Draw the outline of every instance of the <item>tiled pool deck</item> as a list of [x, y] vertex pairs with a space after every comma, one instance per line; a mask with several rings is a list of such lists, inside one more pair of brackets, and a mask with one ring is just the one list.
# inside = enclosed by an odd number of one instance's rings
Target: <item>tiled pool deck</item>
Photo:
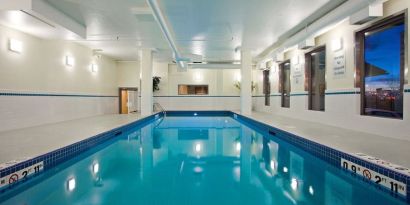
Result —
[[111, 115], [104, 115], [62, 122], [27, 128], [2, 132], [0, 132], [0, 164], [16, 160], [20, 160], [28, 158], [32, 158], [49, 152], [83, 140], [99, 134], [130, 123], [142, 118], [139, 114], [122, 115], [116, 114]]
[[410, 135], [408, 140], [403, 140], [397, 139], [365, 133], [328, 125], [301, 120], [259, 112], [254, 112], [250, 115], [246, 115], [248, 117], [271, 126], [288, 132], [304, 138], [310, 140], [346, 153], [362, 153], [382, 159], [392, 163], [410, 168]]

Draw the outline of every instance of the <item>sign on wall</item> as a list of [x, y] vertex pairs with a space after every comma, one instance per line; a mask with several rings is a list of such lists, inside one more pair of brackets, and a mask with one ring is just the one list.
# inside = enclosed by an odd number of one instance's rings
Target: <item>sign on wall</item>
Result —
[[345, 62], [346, 62], [345, 57], [345, 51], [343, 50], [339, 51], [334, 53], [333, 62], [333, 74], [334, 78], [343, 78], [345, 75], [346, 71]]
[[292, 75], [295, 84], [300, 84], [303, 80], [302, 81], [303, 76], [302, 69], [302, 64], [297, 64], [299, 65], [293, 65], [293, 69], [294, 71]]

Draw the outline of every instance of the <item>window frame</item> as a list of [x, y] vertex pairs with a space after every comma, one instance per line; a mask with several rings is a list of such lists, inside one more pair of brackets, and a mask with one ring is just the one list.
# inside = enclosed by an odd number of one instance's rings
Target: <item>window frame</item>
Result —
[[[283, 72], [285, 64], [289, 64], [289, 71], [291, 72], [291, 63], [290, 59], [288, 59], [279, 64], [279, 90], [281, 94], [281, 107], [284, 108], [290, 108], [290, 100], [291, 85], [292, 87], [291, 82], [290, 83], [289, 90], [290, 88], [289, 97], [289, 106], [284, 106], [284, 95], [283, 90], [284, 84], [283, 86], [284, 76], [284, 72]], [[289, 82], [291, 77], [291, 74], [289, 76]]]
[[365, 34], [368, 32], [377, 32], [386, 29], [399, 23], [403, 23], [405, 32], [404, 35], [404, 58], [402, 63], [403, 65], [400, 71], [400, 91], [404, 101], [404, 85], [407, 84], [407, 76], [405, 76], [405, 70], [408, 69], [408, 9], [397, 13], [387, 17], [378, 20], [355, 32], [354, 37], [355, 35], [355, 87], [360, 89], [360, 115], [364, 116], [391, 119], [404, 120], [404, 103], [403, 106], [403, 114], [402, 118], [393, 118], [385, 117], [374, 115], [367, 115], [365, 111], [365, 79], [364, 72], [365, 74], [364, 46]]
[[[314, 48], [311, 50], [305, 53], [305, 91], [309, 92], [308, 93], [308, 110], [315, 111], [323, 112], [326, 110], [324, 104], [324, 110], [313, 110], [312, 107], [313, 107], [312, 102], [312, 71], [312, 65], [311, 67], [312, 61], [312, 53], [323, 52], [321, 51], [325, 52], [325, 55], [327, 59], [326, 45], [322, 45]], [[325, 58], [325, 74], [327, 74], [327, 63]], [[325, 91], [327, 87], [327, 82], [325, 77]]]
[[[178, 95], [185, 96], [205, 96], [209, 95], [209, 85], [207, 84], [178, 84]], [[199, 87], [203, 86], [201, 87], [206, 87], [206, 92], [207, 90], [206, 94], [180, 94], [179, 89], [180, 91], [180, 86], [185, 86], [189, 87], [190, 86]]]

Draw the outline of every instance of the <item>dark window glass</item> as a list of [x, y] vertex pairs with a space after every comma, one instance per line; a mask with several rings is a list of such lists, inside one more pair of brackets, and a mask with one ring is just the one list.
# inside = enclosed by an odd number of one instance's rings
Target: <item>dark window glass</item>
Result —
[[268, 70], [264, 70], [263, 73], [263, 90], [265, 101], [265, 106], [270, 106], [270, 85], [271, 87], [269, 76], [270, 71]]
[[405, 45], [404, 40], [404, 36], [405, 28], [404, 23], [396, 23], [398, 24], [386, 26], [381, 29], [364, 33], [364, 87], [363, 85], [364, 93], [363, 99], [364, 101], [364, 108], [363, 113], [366, 115], [395, 118], [403, 118], [403, 80], [404, 58], [404, 49]]
[[178, 95], [208, 95], [208, 85], [178, 85]]
[[325, 78], [326, 72], [326, 52], [325, 48], [321, 48], [317, 50], [307, 54], [309, 74], [309, 102], [309, 110], [324, 111], [325, 109], [325, 96], [326, 82]]
[[290, 94], [291, 90], [290, 73], [290, 61], [286, 61], [288, 62], [285, 62], [280, 65], [280, 73], [279, 71], [280, 77], [280, 85], [279, 85], [281, 93], [281, 106], [287, 108], [291, 107], [290, 106]]

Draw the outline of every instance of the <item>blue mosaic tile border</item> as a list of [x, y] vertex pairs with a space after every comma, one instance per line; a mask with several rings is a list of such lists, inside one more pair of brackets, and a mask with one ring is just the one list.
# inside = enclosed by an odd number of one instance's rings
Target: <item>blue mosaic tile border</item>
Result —
[[237, 98], [241, 96], [218, 96], [202, 95], [177, 95], [175, 96], [153, 96], [154, 98], [156, 97], [161, 98], [176, 97], [184, 98], [199, 97], [212, 97], [219, 98], [217, 97], [222, 98]]
[[[360, 94], [360, 91], [346, 91], [344, 92], [326, 92], [325, 95], [347, 95], [356, 94]], [[310, 94], [306, 93], [293, 93], [295, 94], [290, 94], [291, 98], [293, 96], [307, 96]], [[276, 94], [272, 95], [269, 96], [273, 97], [279, 97], [282, 95], [280, 94]], [[254, 97], [266, 97], [263, 95], [254, 95], [256, 96], [251, 96]], [[410, 93], [410, 88], [409, 91]]]
[[277, 128], [271, 126], [242, 115], [235, 113], [231, 115], [236, 115], [238, 120], [257, 128], [266, 136], [276, 137], [285, 141], [323, 160], [336, 167], [340, 168], [341, 158], [345, 159], [362, 166], [380, 173], [403, 183], [407, 184], [407, 203], [410, 203], [410, 177], [403, 174], [395, 171], [364, 160], [350, 154], [345, 153], [324, 145], [308, 140], [304, 138]]
[[100, 95], [92, 95], [74, 94], [57, 94], [39, 93], [16, 93], [0, 92], [0, 96], [31, 96], [48, 97], [102, 97], [113, 98], [117, 98], [118, 96]]
[[223, 110], [221, 111], [166, 111], [166, 116], [195, 116], [199, 117], [216, 116], [231, 116], [232, 111], [227, 111]]
[[356, 94], [360, 94], [360, 91], [344, 91], [342, 92], [326, 92], [325, 95], [347, 95]]
[[306, 93], [293, 93], [295, 94], [290, 94], [290, 96], [307, 96], [310, 94]]
[[[138, 126], [142, 126], [149, 123], [158, 117], [162, 117], [164, 113], [157, 113], [152, 115], [135, 121], [130, 123], [111, 130], [107, 131], [86, 139], [64, 147], [50, 152], [36, 157], [13, 165], [6, 168], [0, 170], [0, 177], [3, 177], [22, 169], [43, 161], [44, 165], [43, 170], [44, 171], [51, 169], [56, 166], [96, 146], [116, 137], [129, 130]], [[7, 187], [3, 188], [7, 190]]]

